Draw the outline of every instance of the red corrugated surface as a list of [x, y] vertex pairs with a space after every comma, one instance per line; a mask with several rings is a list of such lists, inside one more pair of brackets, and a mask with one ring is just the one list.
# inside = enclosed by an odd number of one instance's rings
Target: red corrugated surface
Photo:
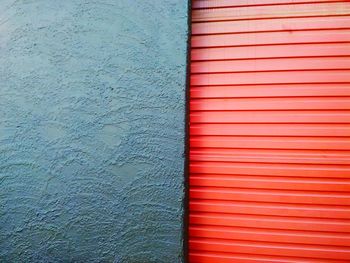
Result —
[[350, 262], [350, 1], [321, 0], [196, 0], [193, 2], [192, 21], [191, 79], [190, 100], [190, 262], [240, 262], [244, 263], [279, 262]]

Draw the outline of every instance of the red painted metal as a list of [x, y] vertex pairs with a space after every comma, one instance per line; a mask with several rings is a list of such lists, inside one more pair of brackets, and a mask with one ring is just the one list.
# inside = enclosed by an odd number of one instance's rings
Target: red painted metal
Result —
[[192, 14], [190, 113], [190, 221], [189, 232], [190, 262], [216, 263], [307, 262], [350, 263], [350, 1], [326, 0], [194, 0]]

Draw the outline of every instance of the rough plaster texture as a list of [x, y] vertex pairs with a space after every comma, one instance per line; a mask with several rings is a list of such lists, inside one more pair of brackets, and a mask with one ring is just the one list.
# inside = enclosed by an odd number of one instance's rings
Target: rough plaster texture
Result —
[[93, 0], [0, 0], [0, 244], [0, 262], [182, 262], [182, 250], [184, 115], [186, 71], [187, 1], [173, 0]]

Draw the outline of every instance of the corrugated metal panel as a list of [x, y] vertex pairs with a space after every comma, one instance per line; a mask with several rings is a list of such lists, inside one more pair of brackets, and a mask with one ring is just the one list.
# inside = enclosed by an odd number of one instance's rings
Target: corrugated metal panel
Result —
[[350, 262], [350, 1], [324, 0], [194, 0], [192, 18], [191, 83], [190, 96], [190, 262], [242, 262], [246, 263], [277, 262]]

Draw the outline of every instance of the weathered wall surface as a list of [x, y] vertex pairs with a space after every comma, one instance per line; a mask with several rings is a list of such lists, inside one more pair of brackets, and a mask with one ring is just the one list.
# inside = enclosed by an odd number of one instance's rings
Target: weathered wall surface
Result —
[[1, 0], [0, 5], [0, 249], [0, 262], [180, 262], [182, 255], [182, 227], [184, 115], [186, 69], [187, 1], [171, 0], [111, 0], [29, 1]]

